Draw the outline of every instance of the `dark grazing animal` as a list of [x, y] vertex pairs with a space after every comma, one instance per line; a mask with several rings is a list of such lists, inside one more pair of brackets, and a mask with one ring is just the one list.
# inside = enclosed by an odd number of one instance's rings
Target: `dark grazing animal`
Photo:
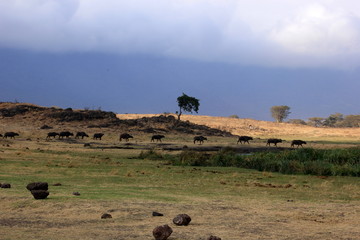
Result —
[[162, 140], [161, 139], [166, 137], [163, 135], [153, 135], [151, 138], [151, 142], [154, 142], [156, 139], [157, 143], [158, 141], [162, 142]]
[[3, 137], [4, 138], [8, 138], [9, 136], [10, 140], [12, 137], [14, 140], [15, 136], [19, 136], [19, 134], [14, 132], [6, 132]]
[[84, 137], [90, 137], [84, 132], [77, 132], [75, 136], [76, 140], [77, 139], [81, 137], [82, 140]]
[[247, 142], [249, 145], [249, 140], [253, 140], [253, 138], [249, 136], [240, 136], [237, 142], [238, 145], [239, 141], [241, 145], [243, 141], [245, 144]]
[[49, 132], [47, 135], [46, 139], [47, 137], [47, 139], [52, 137], [55, 138], [57, 136], [59, 136], [59, 133], [55, 132]]
[[305, 144], [308, 144], [304, 141], [300, 140], [293, 140], [291, 143], [291, 147], [294, 147], [296, 144], [298, 148], [300, 146], [303, 147], [302, 145]]
[[59, 135], [59, 140], [60, 138], [63, 139], [64, 137], [69, 138], [70, 136], [74, 136], [74, 134], [68, 131], [63, 131], [65, 132], [60, 132]]
[[102, 138], [104, 134], [102, 133], [96, 133], [93, 135], [93, 139], [95, 140], [99, 139], [100, 141], [101, 139]]
[[199, 142], [200, 145], [204, 143], [204, 140], [207, 140], [207, 138], [202, 136], [195, 136], [194, 139], [194, 144], [197, 142]]
[[0, 133], [0, 137], [3, 137], [2, 133], [1, 135]]
[[270, 138], [272, 139], [268, 139], [267, 142], [267, 144], [265, 145], [270, 146], [271, 143], [275, 145], [273, 146], [277, 146], [277, 143], [281, 143], [282, 141], [282, 139]]
[[122, 141], [122, 139], [126, 139], [125, 140], [127, 143], [131, 137], [132, 138], [134, 137], [132, 136], [131, 135], [127, 133], [123, 133], [122, 135], [121, 133], [119, 140]]

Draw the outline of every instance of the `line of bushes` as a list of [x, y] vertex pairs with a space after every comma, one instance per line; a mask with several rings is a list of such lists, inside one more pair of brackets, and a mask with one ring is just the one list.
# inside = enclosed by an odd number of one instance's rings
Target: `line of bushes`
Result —
[[281, 152], [262, 152], [244, 155], [236, 153], [233, 149], [225, 149], [213, 154], [186, 150], [174, 157], [170, 157], [162, 156], [158, 159], [166, 159], [175, 165], [196, 166], [209, 166], [232, 167], [238, 167], [265, 171], [278, 172], [286, 174], [306, 174], [326, 176], [355, 176], [360, 177], [360, 148], [336, 149], [317, 149], [307, 148], [283, 151]]

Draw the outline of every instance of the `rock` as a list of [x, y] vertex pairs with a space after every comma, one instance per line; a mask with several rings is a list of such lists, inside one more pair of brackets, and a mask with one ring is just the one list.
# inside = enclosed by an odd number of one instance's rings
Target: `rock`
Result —
[[62, 186], [62, 184], [60, 183], [56, 183], [51, 186]]
[[48, 189], [48, 183], [46, 182], [32, 182], [34, 183], [29, 183], [26, 188], [30, 191], [35, 190], [43, 190], [47, 191]]
[[39, 128], [41, 129], [52, 129], [53, 127], [46, 125], [44, 125]]
[[85, 142], [84, 147], [91, 147], [91, 144], [90, 143], [86, 143]]
[[170, 228], [167, 224], [165, 225], [156, 227], [153, 231], [153, 235], [155, 238], [155, 240], [166, 240], [171, 235], [173, 231], [171, 227]]
[[31, 190], [31, 193], [35, 199], [43, 199], [47, 198], [47, 197], [49, 194], [50, 193], [46, 190]]
[[0, 187], [3, 188], [11, 188], [11, 184], [7, 183], [2, 183], [1, 185], [0, 183]]
[[191, 221], [191, 219], [189, 215], [185, 214], [180, 214], [178, 215], [173, 219], [173, 223], [179, 226], [187, 226]]
[[80, 196], [80, 193], [78, 192], [73, 192], [72, 194], [76, 196]]
[[152, 212], [152, 216], [164, 216], [162, 213], [156, 212]]
[[112, 215], [107, 213], [103, 213], [105, 214], [102, 214], [101, 219], [107, 219], [112, 218]]
[[220, 240], [222, 239], [216, 236], [211, 235], [208, 239], [207, 237], [207, 240]]

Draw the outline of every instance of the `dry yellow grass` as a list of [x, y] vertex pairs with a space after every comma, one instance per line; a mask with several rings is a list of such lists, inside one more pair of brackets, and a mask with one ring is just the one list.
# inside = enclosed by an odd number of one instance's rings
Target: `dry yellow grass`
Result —
[[[182, 115], [181, 118], [184, 121], [189, 121], [193, 123], [209, 126], [210, 127], [228, 131], [235, 135], [246, 135], [263, 138], [278, 137], [283, 138], [288, 140], [300, 138], [306, 140], [342, 141], [360, 141], [360, 128], [318, 128], [310, 126], [285, 123], [279, 123], [249, 119], [238, 119], [226, 117], [218, 117], [195, 115]], [[162, 114], [118, 114], [117, 117], [121, 119], [134, 119], [146, 117], [158, 116]]]
[[[160, 225], [167, 224], [171, 226], [174, 232], [168, 240], [203, 240], [212, 234], [228, 240], [279, 239], [308, 240], [313, 239], [332, 240], [359, 239], [360, 231], [360, 220], [359, 216], [360, 208], [359, 204], [333, 203], [320, 203], [306, 204], [294, 202], [248, 199], [241, 197], [234, 201], [228, 201], [220, 197], [216, 200], [194, 199], [192, 203], [169, 203], [139, 200], [103, 201], [93, 202], [95, 201], [82, 200], [67, 202], [57, 202], [53, 200], [41, 201], [22, 199], [16, 199], [16, 206], [13, 199], [2, 198], [2, 213], [0, 213], [0, 239], [92, 239], [151, 240], [153, 228]], [[172, 220], [178, 213], [186, 213], [192, 217], [192, 221], [188, 227], [172, 225]], [[151, 211], [161, 211], [165, 217], [151, 217]], [[109, 212], [113, 219], [99, 219], [104, 212]]]

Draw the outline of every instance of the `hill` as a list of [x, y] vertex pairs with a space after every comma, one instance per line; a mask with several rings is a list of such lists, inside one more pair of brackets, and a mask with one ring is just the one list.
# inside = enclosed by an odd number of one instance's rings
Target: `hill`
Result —
[[115, 113], [98, 110], [74, 110], [70, 108], [64, 109], [56, 107], [44, 107], [26, 103], [3, 103], [0, 103], [0, 132], [13, 131], [32, 131], [36, 129], [56, 129], [56, 131], [68, 130], [77, 131], [88, 129], [99, 129], [111, 132], [131, 132], [156, 133], [166, 133], [217, 136], [232, 136], [232, 134], [226, 131], [186, 121], [177, 121], [174, 116], [165, 116], [161, 115], [132, 119], [119, 119]]
[[323, 141], [360, 142], [360, 128], [322, 128], [303, 125], [284, 123], [278, 123], [248, 119], [238, 119], [226, 117], [219, 117], [195, 115], [182, 115], [182, 121], [178, 122], [175, 115], [147, 114], [119, 114], [98, 110], [75, 110], [70, 108], [64, 109], [56, 107], [44, 107], [27, 103], [16, 103], [0, 102], [0, 133], [8, 131], [33, 131], [39, 129], [53, 129], [57, 131], [66, 130], [76, 131], [81, 129], [85, 130], [94, 131], [123, 132], [136, 132], [160, 134], [170, 133], [179, 134], [218, 136], [249, 135], [258, 138], [270, 138], [275, 137], [289, 140], [294, 139], [300, 139], [314, 141]]
[[[218, 117], [195, 115], [182, 115], [182, 121], [188, 121], [192, 123], [203, 125], [229, 132], [234, 135], [250, 135], [256, 137], [265, 138], [277, 137], [285, 139], [296, 139], [298, 138], [306, 140], [343, 141], [360, 141], [360, 128], [324, 128], [302, 125], [286, 123], [279, 123], [249, 119], [238, 119], [226, 117]], [[136, 119], [146, 117], [150, 117], [159, 116], [159, 114], [117, 114], [117, 117], [121, 119]]]

